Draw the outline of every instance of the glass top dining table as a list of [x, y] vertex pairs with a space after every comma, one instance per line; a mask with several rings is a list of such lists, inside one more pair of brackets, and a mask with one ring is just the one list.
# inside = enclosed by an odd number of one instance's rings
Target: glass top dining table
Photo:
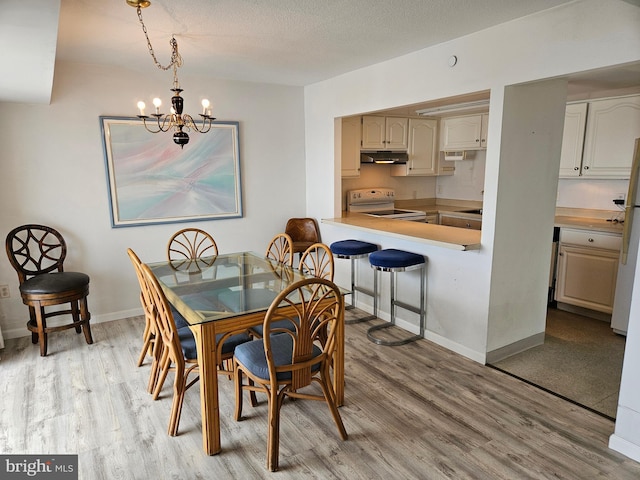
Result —
[[[195, 337], [199, 367], [203, 438], [203, 448], [208, 455], [218, 454], [221, 450], [217, 367], [220, 362], [221, 345], [216, 343], [216, 336], [225, 333], [240, 333], [253, 326], [261, 325], [265, 314], [276, 295], [293, 283], [311, 277], [299, 270], [252, 252], [237, 252], [208, 257], [202, 257], [194, 260], [168, 261], [148, 264], [161, 286], [169, 302], [187, 321]], [[336, 352], [333, 361], [333, 382], [338, 405], [342, 405], [344, 397], [344, 317], [338, 324]], [[346, 294], [347, 290], [339, 289]]]

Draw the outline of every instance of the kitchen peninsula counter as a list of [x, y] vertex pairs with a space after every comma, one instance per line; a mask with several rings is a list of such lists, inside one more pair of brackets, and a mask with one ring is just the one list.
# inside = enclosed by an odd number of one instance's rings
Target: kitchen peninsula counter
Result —
[[394, 219], [389, 219], [374, 217], [358, 213], [343, 212], [342, 217], [336, 218], [322, 219], [321, 222], [330, 225], [338, 226], [392, 237], [457, 250], [476, 250], [480, 249], [481, 231], [440, 225]]

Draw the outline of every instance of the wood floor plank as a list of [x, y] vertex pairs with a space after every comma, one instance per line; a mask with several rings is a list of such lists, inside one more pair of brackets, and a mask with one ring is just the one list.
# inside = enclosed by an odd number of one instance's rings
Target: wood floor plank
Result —
[[[300, 400], [284, 402], [282, 414], [279, 479], [345, 479], [527, 479], [640, 479], [640, 465], [606, 448], [615, 424], [611, 421], [490, 368], [478, 364], [425, 340], [399, 347], [376, 346], [366, 338], [367, 323], [346, 325], [345, 402], [340, 411], [350, 439], [342, 441], [325, 404]], [[147, 479], [274, 478], [266, 469], [267, 408], [264, 396], [254, 409], [245, 401], [243, 421], [233, 421], [234, 398], [233, 383], [220, 378], [221, 454], [209, 457], [202, 450], [199, 388], [197, 384], [186, 393], [178, 437], [170, 437], [166, 434], [171, 406], [171, 375], [167, 380], [160, 399], [154, 402], [146, 390], [150, 363], [135, 367], [145, 321], [140, 317], [93, 325], [95, 344], [88, 345], [71, 330], [50, 336], [50, 355], [42, 359], [29, 338], [8, 340], [0, 355], [0, 451], [7, 453], [78, 453], [81, 479]]]

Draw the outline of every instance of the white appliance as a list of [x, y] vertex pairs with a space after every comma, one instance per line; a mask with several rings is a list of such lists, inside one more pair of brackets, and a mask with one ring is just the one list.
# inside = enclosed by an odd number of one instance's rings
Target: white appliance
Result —
[[628, 192], [626, 199], [624, 228], [623, 233], [623, 243], [616, 285], [611, 325], [614, 332], [626, 335], [629, 319], [631, 298], [633, 287], [636, 263], [640, 242], [640, 138], [636, 139]]
[[388, 188], [371, 188], [363, 189], [351, 190], [347, 192], [347, 211], [361, 213], [377, 217], [407, 220], [422, 222], [426, 222], [426, 213], [423, 211], [419, 211], [395, 208], [395, 190]]

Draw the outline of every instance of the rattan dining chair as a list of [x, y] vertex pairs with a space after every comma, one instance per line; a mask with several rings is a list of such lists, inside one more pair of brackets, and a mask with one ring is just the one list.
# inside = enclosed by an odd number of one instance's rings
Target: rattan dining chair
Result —
[[[158, 376], [153, 394], [154, 399], [158, 398], [169, 371], [174, 371], [173, 399], [168, 432], [171, 437], [177, 435], [182, 406], [185, 393], [199, 378], [189, 381], [190, 374], [197, 371], [197, 351], [195, 339], [188, 325], [181, 328], [177, 328], [173, 311], [158, 281], [152, 271], [146, 264], [142, 264], [143, 278], [150, 292], [156, 314], [156, 328], [162, 340], [162, 350], [158, 363]], [[225, 370], [223, 366], [225, 360], [232, 359], [235, 348], [242, 343], [251, 341], [251, 337], [246, 333], [230, 332], [223, 334], [216, 335], [218, 373], [228, 376], [232, 376], [234, 372]]]
[[217, 244], [211, 235], [206, 231], [196, 228], [186, 228], [175, 233], [169, 240], [167, 247], [167, 257], [169, 261], [174, 267], [183, 268], [194, 265], [201, 268], [211, 266], [213, 263], [218, 253]]
[[[62, 235], [55, 229], [47, 226], [35, 224], [28, 224], [14, 228], [6, 237], [5, 246], [9, 261], [18, 274], [20, 284], [19, 288], [23, 303], [28, 306], [30, 318], [26, 325], [32, 336], [32, 343], [39, 343], [41, 356], [46, 356], [48, 347], [48, 334], [72, 328], [79, 334], [83, 332], [87, 344], [93, 344], [90, 326], [90, 314], [87, 303], [90, 279], [88, 275], [78, 272], [66, 272], [63, 265], [67, 254], [67, 245]], [[48, 318], [71, 314], [71, 322], [51, 326], [46, 324]], [[66, 309], [58, 308], [62, 305], [69, 305]]]
[[265, 256], [278, 262], [283, 263], [289, 266], [293, 266], [293, 242], [290, 236], [285, 233], [279, 233], [273, 237], [268, 246], [266, 251]]
[[[277, 296], [268, 310], [263, 323], [264, 335], [262, 341], [249, 342], [238, 346], [235, 351], [234, 364], [236, 400], [235, 418], [238, 422], [242, 418], [243, 390], [265, 393], [268, 400], [268, 415], [267, 468], [271, 471], [277, 470], [279, 457], [280, 414], [285, 396], [302, 399], [321, 400], [326, 402], [342, 439], [346, 441], [347, 435], [336, 402], [336, 396], [330, 377], [331, 359], [335, 349], [338, 323], [343, 320], [344, 310], [343, 298], [337, 286], [328, 280], [319, 278], [308, 278], [292, 284]], [[305, 389], [313, 383], [317, 383], [322, 391], [322, 395], [315, 394]], [[323, 345], [318, 339], [319, 330], [327, 330], [327, 338]], [[289, 322], [294, 328], [281, 327], [282, 322]], [[246, 374], [249, 383], [243, 384], [243, 378]]]
[[320, 278], [324, 278], [333, 281], [334, 271], [334, 262], [333, 255], [329, 247], [322, 243], [314, 243], [303, 252], [299, 265], [299, 269], [303, 272]]

